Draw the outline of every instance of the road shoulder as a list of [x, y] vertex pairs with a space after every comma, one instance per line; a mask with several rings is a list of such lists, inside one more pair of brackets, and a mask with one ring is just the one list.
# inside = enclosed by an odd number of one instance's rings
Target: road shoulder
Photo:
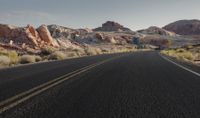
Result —
[[159, 53], [159, 55], [177, 64], [186, 68], [199, 74], [200, 72], [200, 67], [194, 64], [184, 61], [179, 60], [173, 57], [170, 57], [170, 56]]

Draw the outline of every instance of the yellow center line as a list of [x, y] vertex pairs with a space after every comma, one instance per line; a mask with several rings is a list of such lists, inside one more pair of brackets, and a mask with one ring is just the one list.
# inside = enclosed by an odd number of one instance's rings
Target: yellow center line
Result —
[[27, 100], [47, 90], [57, 85], [62, 83], [67, 80], [82, 73], [87, 71], [97, 66], [107, 62], [114, 59], [121, 57], [122, 56], [117, 56], [119, 57], [114, 57], [97, 63], [93, 64], [90, 65], [77, 70], [69, 73], [53, 80], [47, 82], [31, 89], [27, 91], [21, 93], [5, 100], [1, 102], [0, 103], [0, 114], [10, 109]]
[[42, 84], [27, 91], [17, 95], [4, 101], [0, 102], [0, 107], [11, 101], [23, 96], [24, 95], [25, 95], [36, 90], [49, 84], [63, 78], [69, 76], [69, 75], [77, 72], [84, 69], [94, 65], [94, 64], [87, 66], [83, 68], [77, 70], [69, 73], [60, 77], [53, 80], [49, 81], [46, 83]]

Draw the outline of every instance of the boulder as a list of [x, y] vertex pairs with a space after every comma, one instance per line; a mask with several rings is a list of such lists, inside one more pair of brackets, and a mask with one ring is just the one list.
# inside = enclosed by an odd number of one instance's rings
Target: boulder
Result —
[[29, 25], [28, 24], [25, 30], [25, 32], [29, 40], [30, 40], [35, 44], [33, 45], [39, 46], [39, 44], [38, 44], [41, 40], [41, 39], [38, 33], [33, 26]]
[[52, 37], [46, 25], [41, 25], [43, 26], [40, 26], [37, 30], [42, 41], [43, 41], [52, 46], [58, 47], [59, 46], [57, 42], [55, 42], [55, 41]]

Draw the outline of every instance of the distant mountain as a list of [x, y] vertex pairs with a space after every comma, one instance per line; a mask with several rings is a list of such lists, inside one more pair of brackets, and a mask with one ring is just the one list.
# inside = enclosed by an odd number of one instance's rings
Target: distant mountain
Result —
[[174, 32], [180, 35], [200, 35], [200, 20], [180, 20], [175, 22], [174, 22], [167, 25], [163, 27], [163, 29]]
[[108, 32], [117, 31], [132, 31], [130, 29], [125, 27], [120, 24], [113, 21], [107, 21], [106, 23], [102, 24], [102, 27], [99, 27], [95, 29], [92, 30], [97, 31], [104, 31]]
[[144, 34], [154, 34], [158, 35], [171, 36], [175, 36], [176, 34], [172, 32], [166, 30], [155, 26], [151, 26], [153, 27], [149, 27], [148, 29], [139, 30], [138, 32]]
[[[179, 27], [183, 27], [182, 24], [184, 23], [177, 22], [178, 26], [174, 25], [173, 24], [165, 27], [164, 29], [154, 26], [148, 28], [137, 32], [131, 31], [130, 29], [123, 26], [118, 23], [112, 21], [108, 21], [100, 27], [95, 29], [74, 29], [61, 26], [57, 25], [41, 25], [40, 27], [36, 28], [28, 24], [26, 27], [19, 27], [6, 24], [0, 24], [0, 45], [6, 46], [10, 48], [17, 48], [21, 50], [27, 50], [31, 49], [35, 50], [39, 50], [49, 46], [62, 49], [64, 48], [68, 48], [81, 49], [86, 46], [95, 44], [132, 44], [134, 39], [138, 38], [146, 44], [162, 45], [169, 40], [175, 40], [179, 39], [183, 40], [183, 38], [176, 34], [169, 31], [165, 30], [171, 27], [175, 29], [174, 32], [178, 31]], [[198, 31], [200, 32], [197, 26], [200, 26], [200, 23], [194, 23], [196, 27], [192, 26], [195, 30], [189, 28], [185, 28], [184, 33]], [[192, 22], [197, 22], [196, 20]], [[189, 39], [187, 36], [187, 40]], [[178, 33], [181, 34], [183, 33]]]

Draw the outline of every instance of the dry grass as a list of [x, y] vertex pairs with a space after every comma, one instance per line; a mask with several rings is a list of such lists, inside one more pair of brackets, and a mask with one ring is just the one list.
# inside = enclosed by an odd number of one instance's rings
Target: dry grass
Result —
[[12, 51], [4, 49], [1, 48], [0, 51], [0, 65], [3, 65], [5, 68], [5, 66], [7, 67], [19, 64], [20, 62], [20, 64], [33, 63], [38, 62], [43, 60], [40, 56], [34, 55], [25, 55], [19, 56], [17, 52], [16, 51]]
[[42, 57], [39, 56], [35, 56], [35, 61], [38, 62], [42, 61], [43, 60]]
[[4, 56], [0, 56], [0, 68], [9, 66], [10, 62], [10, 58], [6, 56], [2, 55]]
[[20, 62], [21, 64], [34, 63], [36, 62], [36, 57], [32, 55], [24, 55], [20, 57]]
[[40, 56], [38, 55], [31, 55], [27, 54], [20, 56], [19, 55], [16, 51], [10, 51], [3, 49], [0, 48], [0, 65], [7, 66], [7, 67], [13, 65], [22, 64], [33, 63], [42, 61], [55, 60], [62, 60], [67, 58], [71, 58], [78, 57], [94, 55], [107, 54], [115, 53], [126, 52], [134, 51], [136, 50], [134, 46], [132, 45], [126, 45], [108, 44], [104, 44], [100, 45], [87, 45], [86, 47], [74, 48], [70, 48], [72, 47], [66, 48], [58, 49], [51, 47], [46, 47], [42, 49], [41, 50]]
[[191, 52], [181, 48], [182, 49], [170, 50], [165, 50], [160, 53], [164, 54], [174, 57], [178, 59], [189, 61], [194, 61], [196, 56]]
[[78, 57], [85, 56], [86, 54], [84, 49], [74, 49], [73, 51], [75, 52]]
[[[9, 60], [10, 63], [7, 65], [16, 64], [19, 62], [19, 57], [17, 52], [15, 51], [6, 50], [1, 48], [0, 51], [0, 56], [6, 56], [8, 59], [9, 57], [10, 62]], [[2, 57], [4, 58], [6, 57]]]
[[98, 48], [92, 47], [87, 47], [85, 50], [86, 55], [95, 55], [102, 54], [102, 50]]
[[73, 51], [71, 52], [67, 52], [65, 53], [66, 57], [72, 58], [75, 57], [79, 57], [78, 53]]

